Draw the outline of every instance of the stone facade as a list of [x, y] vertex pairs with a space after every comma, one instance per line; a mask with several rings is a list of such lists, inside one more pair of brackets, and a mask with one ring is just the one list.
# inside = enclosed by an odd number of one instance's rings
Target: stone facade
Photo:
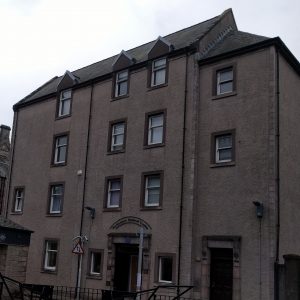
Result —
[[[290, 253], [299, 254], [300, 244], [294, 237], [300, 226], [297, 201], [299, 197], [297, 160], [299, 134], [297, 123], [299, 112], [299, 64], [280, 39], [269, 39], [238, 31], [231, 10], [217, 17], [126, 52], [122, 51], [120, 55], [54, 79], [15, 105], [14, 150], [7, 215], [13, 220], [35, 231], [31, 240], [26, 277], [27, 283], [35, 283], [113, 289], [135, 289], [140, 238], [140, 229], [144, 230], [141, 275], [141, 289], [167, 284], [193, 285], [192, 297], [203, 300], [218, 299], [218, 293], [223, 293], [223, 299], [241, 300], [274, 299], [274, 278], [275, 266], [283, 262], [283, 255]], [[84, 236], [81, 281], [78, 282], [78, 255], [71, 253], [78, 236]], [[153, 127], [151, 116], [159, 116], [160, 141], [150, 143]], [[154, 204], [147, 202], [153, 190]], [[118, 134], [124, 137], [119, 145], [116, 138]], [[127, 91], [123, 93], [122, 82], [126, 82]], [[257, 211], [263, 207], [265, 212], [261, 215]], [[220, 144], [230, 141], [224, 149]], [[163, 80], [156, 87], [155, 80]], [[164, 72], [156, 73], [156, 67]]]

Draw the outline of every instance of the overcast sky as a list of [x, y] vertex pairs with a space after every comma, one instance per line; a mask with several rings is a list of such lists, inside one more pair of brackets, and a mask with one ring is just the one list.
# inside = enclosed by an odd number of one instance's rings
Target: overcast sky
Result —
[[61, 75], [67, 70], [72, 71], [111, 56], [119, 53], [122, 49], [127, 50], [149, 41], [203, 21], [220, 14], [228, 8], [232, 7], [239, 30], [270, 37], [279, 36], [300, 61], [300, 37], [299, 33], [300, 17], [300, 0], [255, 0], [249, 1], [235, 0], [107, 0], [0, 0], [0, 26], [1, 30], [0, 63], [0, 123], [12, 126], [13, 114], [12, 105], [24, 97], [54, 76]]

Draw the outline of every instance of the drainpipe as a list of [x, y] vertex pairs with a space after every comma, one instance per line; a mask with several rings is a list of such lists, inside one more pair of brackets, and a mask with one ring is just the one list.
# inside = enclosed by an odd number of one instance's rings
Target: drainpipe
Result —
[[[94, 88], [94, 84], [92, 84], [91, 87], [90, 97], [89, 114], [88, 123], [87, 134], [86, 147], [85, 164], [84, 177], [83, 190], [82, 201], [81, 214], [80, 227], [80, 231], [79, 236], [82, 237], [83, 219], [84, 215], [85, 201], [85, 195], [86, 185], [87, 171], [88, 155], [89, 145], [90, 133], [92, 108], [93, 94]], [[76, 291], [80, 289], [81, 267], [81, 265], [82, 255], [78, 255], [77, 267], [76, 286]]]
[[276, 153], [277, 151], [276, 160], [277, 160], [276, 165], [276, 181], [277, 203], [277, 214], [276, 237], [276, 247], [275, 270], [275, 299], [278, 300], [279, 298], [279, 262], [280, 240], [280, 91], [279, 78], [280, 80], [279, 73], [279, 52], [276, 47]]
[[9, 158], [10, 165], [9, 169], [8, 186], [7, 192], [5, 197], [6, 201], [5, 208], [5, 217], [7, 218], [8, 213], [8, 209], [9, 199], [11, 188], [11, 182], [12, 174], [14, 159], [15, 144], [16, 140], [16, 136], [18, 121], [18, 113], [17, 109], [14, 113], [13, 130], [13, 135], [11, 145], [10, 160]]
[[[185, 83], [184, 100], [184, 104], [183, 125], [183, 129], [182, 150], [182, 160], [181, 171], [182, 169], [181, 178], [181, 182], [180, 201], [180, 205], [179, 226], [179, 230], [178, 251], [178, 266], [177, 281], [177, 285], [180, 286], [181, 274], [181, 259], [182, 237], [182, 222], [183, 216], [182, 218], [183, 210], [183, 196], [184, 182], [185, 158], [185, 151], [186, 129], [186, 124], [187, 96], [188, 90], [187, 86], [188, 72], [188, 49], [186, 49], [186, 53], [185, 58], [186, 56], [185, 75]], [[180, 288], [178, 286], [177, 290], [177, 294], [178, 296], [180, 292]]]

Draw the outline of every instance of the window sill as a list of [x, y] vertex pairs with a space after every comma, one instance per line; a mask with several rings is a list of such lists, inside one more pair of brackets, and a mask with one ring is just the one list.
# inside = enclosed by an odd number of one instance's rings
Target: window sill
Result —
[[103, 208], [103, 212], [112, 212], [121, 211], [121, 208], [119, 207], [115, 208]]
[[125, 98], [129, 98], [129, 94], [124, 95], [115, 97], [114, 96], [111, 100], [111, 102], [117, 101]]
[[237, 94], [237, 92], [235, 91], [231, 92], [230, 92], [218, 95], [214, 95], [212, 98], [212, 100], [217, 100], [233, 96], [236, 96]]
[[102, 280], [103, 279], [102, 275], [95, 275], [87, 274], [86, 278], [89, 279], [98, 280]]
[[125, 153], [125, 149], [122, 150], [110, 151], [107, 152], [107, 155], [112, 155], [116, 154]]
[[60, 167], [68, 165], [65, 163], [67, 162], [63, 163], [53, 163], [52, 162], [51, 167]]
[[42, 273], [50, 274], [55, 275], [57, 275], [57, 270], [52, 271], [50, 270], [42, 269], [41, 272]]
[[67, 114], [69, 115], [60, 116], [56, 116], [55, 120], [59, 120], [64, 119], [72, 116], [70, 115], [72, 114]]
[[232, 162], [217, 163], [213, 163], [209, 166], [212, 168], [223, 167], [230, 167], [235, 166], [235, 162], [233, 160]]
[[142, 211], [151, 211], [149, 210], [154, 211], [160, 210], [158, 211], [162, 210], [162, 207], [160, 206], [152, 206], [154, 207], [148, 206], [150, 207], [143, 207], [139, 209]]
[[23, 211], [19, 212], [13, 211], [9, 214], [14, 215], [22, 215], [23, 213]]
[[154, 281], [154, 287], [157, 286], [167, 286], [174, 285], [174, 283], [172, 282], [160, 282], [156, 281], [155, 283]]
[[164, 83], [159, 85], [154, 86], [150, 86], [148, 87], [148, 91], [150, 91], [154, 90], [168, 86], [168, 83]]
[[48, 213], [47, 212], [46, 217], [61, 217], [64, 215], [61, 213]]
[[144, 147], [142, 148], [147, 149], [156, 148], [160, 147], [164, 147], [165, 145], [165, 143], [156, 143], [158, 144], [144, 145]]

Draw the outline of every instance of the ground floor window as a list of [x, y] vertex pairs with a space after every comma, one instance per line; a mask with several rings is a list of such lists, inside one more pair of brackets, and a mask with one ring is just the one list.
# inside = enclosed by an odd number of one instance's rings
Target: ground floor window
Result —
[[175, 278], [174, 279], [175, 269], [175, 254], [167, 253], [158, 253], [157, 252], [155, 261], [156, 267], [156, 276], [155, 281], [159, 283], [170, 283], [174, 282]]
[[44, 262], [43, 269], [47, 271], [52, 271], [52, 272], [57, 270], [57, 266], [58, 250], [58, 240], [45, 240], [45, 245]]
[[94, 249], [90, 249], [89, 254], [89, 269], [88, 267], [89, 272], [88, 272], [90, 276], [101, 276], [102, 272], [103, 251], [103, 250]]

